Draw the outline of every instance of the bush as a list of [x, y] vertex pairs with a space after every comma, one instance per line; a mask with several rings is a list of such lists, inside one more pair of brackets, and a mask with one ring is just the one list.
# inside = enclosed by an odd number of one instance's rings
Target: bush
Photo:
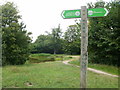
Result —
[[52, 54], [32, 54], [31, 56], [30, 54], [29, 61], [31, 63], [37, 63], [49, 61], [55, 61], [54, 57], [52, 56], [50, 55]]
[[89, 4], [89, 8], [94, 8], [94, 6], [97, 7], [103, 7], [104, 9], [104, 5], [109, 11], [109, 15], [108, 13], [107, 17], [97, 18], [89, 18], [89, 43], [88, 47], [89, 51], [88, 50], [89, 54], [89, 61], [90, 63], [103, 64], [118, 66], [120, 66], [119, 63], [120, 54], [119, 56], [120, 48], [120, 30], [119, 25], [120, 21], [118, 17], [119, 13], [118, 12], [120, 8], [119, 9], [120, 5], [119, 2], [112, 2], [105, 5], [105, 3], [103, 2], [98, 2], [94, 5]]

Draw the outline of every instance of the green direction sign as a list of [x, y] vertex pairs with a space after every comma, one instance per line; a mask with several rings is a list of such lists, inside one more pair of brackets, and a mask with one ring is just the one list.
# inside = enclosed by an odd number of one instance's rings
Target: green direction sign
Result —
[[[96, 8], [92, 9], [88, 9], [88, 17], [102, 17], [107, 15], [108, 14], [108, 10], [105, 8]], [[61, 16], [65, 19], [70, 18], [79, 18], [82, 16], [80, 14], [81, 10], [79, 9], [75, 10], [64, 10], [61, 15], [63, 15]]]
[[64, 10], [61, 15], [63, 15], [61, 16], [65, 19], [70, 18], [80, 18], [80, 9], [76, 10]]
[[100, 17], [107, 16], [108, 12], [109, 11], [105, 8], [96, 8], [92, 9], [88, 9], [88, 17]]

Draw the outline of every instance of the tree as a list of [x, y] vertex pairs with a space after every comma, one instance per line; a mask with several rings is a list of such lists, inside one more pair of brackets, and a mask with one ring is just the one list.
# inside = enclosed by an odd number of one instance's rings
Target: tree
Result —
[[9, 64], [13, 65], [24, 64], [28, 58], [29, 52], [29, 48], [28, 50], [29, 44], [31, 41], [30, 37], [28, 36], [32, 33], [27, 33], [27, 30], [25, 30], [26, 27], [23, 22], [19, 23], [19, 20], [22, 18], [20, 17], [22, 16], [18, 15], [18, 11], [16, 6], [12, 3], [10, 2], [5, 3], [7, 4], [2, 5], [2, 27], [1, 25], [2, 31], [2, 50], [3, 48], [2, 55], [2, 61], [3, 65]]
[[55, 55], [58, 50], [60, 46], [60, 40], [62, 33], [60, 28], [60, 24], [58, 27], [59, 28], [54, 28], [52, 29], [52, 33], [51, 34], [54, 48], [54, 53]]
[[89, 46], [88, 44], [89, 48], [89, 62], [96, 63], [106, 64], [113, 65], [118, 65], [118, 59], [120, 58], [119, 54], [120, 50], [120, 30], [119, 26], [120, 22], [118, 18], [119, 13], [118, 13], [120, 5], [118, 2], [112, 2], [108, 3], [102, 2], [97, 2], [94, 4], [91, 3], [87, 5], [89, 6], [87, 7], [92, 8], [96, 8], [100, 7], [104, 8], [104, 7], [108, 9], [109, 10], [109, 14], [105, 17], [99, 18], [89, 18]]
[[51, 37], [52, 39], [51, 35], [39, 35], [35, 42], [33, 44], [33, 48], [32, 53], [53, 53], [53, 46], [52, 41]]
[[64, 51], [69, 54], [80, 54], [80, 27], [76, 25], [70, 25], [65, 33], [64, 38], [65, 39], [64, 46]]
[[60, 24], [58, 27], [59, 28], [54, 28], [53, 27], [52, 32], [47, 32], [47, 35], [39, 35], [35, 42], [34, 44], [33, 42], [33, 48], [32, 53], [49, 53], [53, 54], [54, 52], [54, 54], [58, 53], [60, 53], [58, 54], [63, 53], [62, 46], [63, 39], [61, 37], [62, 33], [60, 28]]

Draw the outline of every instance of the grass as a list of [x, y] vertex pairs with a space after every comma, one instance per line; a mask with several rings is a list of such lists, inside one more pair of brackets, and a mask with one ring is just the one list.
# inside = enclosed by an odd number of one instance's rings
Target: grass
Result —
[[[118, 68], [114, 66], [104, 65], [98, 64], [94, 64], [90, 63], [89, 62], [88, 67], [92, 68], [106, 72], [111, 74], [118, 75], [119, 73], [118, 72]], [[71, 64], [80, 65], [80, 61], [79, 60], [75, 60], [70, 62]]]
[[[55, 60], [53, 61], [58, 61], [74, 59], [77, 61], [74, 61], [70, 62], [70, 63], [78, 65], [80, 64], [77, 57], [73, 57], [70, 55], [64, 55], [58, 54], [60, 55], [46, 54], [42, 53], [40, 54], [31, 54], [30, 56], [31, 60], [35, 61], [36, 60], [42, 62], [40, 63], [29, 63], [29, 62], [24, 65], [6, 66], [5, 65], [2, 69], [2, 77], [3, 81], [2, 86], [4, 88], [80, 88], [80, 68], [79, 68], [72, 66], [66, 65], [61, 62], [46, 62], [48, 58], [49, 59], [52, 58]], [[87, 81], [87, 87], [90, 88], [118, 88], [118, 78], [105, 75], [97, 74], [93, 72], [88, 71]], [[101, 65], [101, 67], [98, 65], [88, 64], [92, 66], [90, 67], [96, 68], [100, 68], [100, 69], [109, 71], [111, 71], [104, 68], [107, 68], [111, 69], [111, 67], [105, 67]], [[116, 73], [116, 71], [113, 72]], [[114, 69], [113, 67], [112, 70]]]
[[30, 60], [28, 61], [31, 63], [38, 63], [48, 61], [55, 61], [55, 60], [52, 54], [46, 54], [43, 53], [39, 54], [31, 54], [29, 57]]
[[[79, 68], [67, 65], [64, 64], [60, 62], [44, 62], [46, 63], [34, 64], [28, 64], [17, 66], [7, 66], [3, 67], [3, 88], [7, 87], [12, 88], [80, 88], [80, 70]], [[108, 76], [104, 75], [102, 75], [91, 72], [88, 71], [88, 80], [87, 87], [90, 88], [118, 88], [118, 78]], [[30, 83], [31, 85], [28, 84]]]
[[29, 57], [30, 60], [28, 61], [31, 63], [37, 63], [49, 61], [61, 61], [69, 59], [71, 59], [73, 58], [69, 55], [55, 54], [57, 55], [52, 54], [40, 53], [36, 54], [31, 54]]

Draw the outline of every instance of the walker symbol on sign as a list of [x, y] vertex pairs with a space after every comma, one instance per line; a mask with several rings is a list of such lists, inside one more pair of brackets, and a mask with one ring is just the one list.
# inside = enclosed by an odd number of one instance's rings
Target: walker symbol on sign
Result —
[[76, 11], [75, 15], [78, 16], [80, 16], [80, 11]]
[[93, 11], [88, 11], [88, 15], [93, 15]]

